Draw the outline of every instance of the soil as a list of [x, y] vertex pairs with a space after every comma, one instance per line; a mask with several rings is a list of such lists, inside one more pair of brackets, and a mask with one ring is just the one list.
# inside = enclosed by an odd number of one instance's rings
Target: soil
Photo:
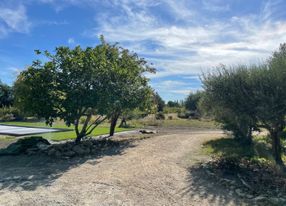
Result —
[[0, 157], [0, 205], [6, 206], [17, 205], [25, 206], [36, 205], [58, 205], [62, 206], [81, 205], [98, 205], [102, 206], [109, 205], [148, 205], [152, 206], [171, 205], [247, 205], [234, 194], [230, 194], [225, 188], [212, 185], [199, 170], [193, 169], [201, 162], [207, 161], [210, 157], [204, 155], [201, 150], [202, 143], [208, 140], [222, 137], [222, 132], [217, 130], [203, 130], [191, 131], [187, 129], [173, 129], [161, 131], [151, 138], [136, 141], [120, 150], [110, 151], [95, 157], [76, 158], [64, 160], [57, 160], [42, 156], [20, 156]]

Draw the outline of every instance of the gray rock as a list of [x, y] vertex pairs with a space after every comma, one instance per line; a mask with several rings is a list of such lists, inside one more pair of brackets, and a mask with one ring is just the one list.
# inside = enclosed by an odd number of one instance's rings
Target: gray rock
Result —
[[143, 129], [138, 131], [143, 134], [155, 134], [158, 132], [154, 130], [149, 130]]
[[26, 150], [26, 154], [31, 155], [33, 155], [37, 153], [38, 151], [38, 149], [36, 148], [30, 148]]
[[267, 200], [267, 197], [260, 195], [261, 196], [257, 196], [256, 198], [253, 199], [256, 201], [260, 201]]
[[58, 158], [62, 157], [62, 153], [60, 151], [56, 150], [56, 152], [54, 154], [55, 157]]
[[41, 142], [38, 142], [40, 143], [36, 143], [38, 144], [36, 145], [39, 150], [44, 151], [48, 149], [49, 147], [50, 146]]
[[51, 148], [48, 152], [47, 154], [50, 156], [54, 156], [57, 151], [55, 148]]
[[72, 150], [77, 154], [81, 156], [81, 155], [85, 155], [86, 153], [85, 149], [84, 149], [79, 145], [75, 145]]
[[286, 203], [286, 199], [281, 197], [279, 199], [280, 202], [285, 204]]
[[235, 189], [236, 194], [241, 197], [245, 197], [246, 195], [247, 194], [243, 193], [244, 192], [240, 189]]
[[88, 141], [84, 141], [81, 143], [85, 146], [90, 148], [93, 147], [93, 143], [91, 141], [87, 140]]
[[245, 196], [249, 199], [251, 199], [255, 196], [248, 194]]
[[71, 150], [69, 151], [65, 151], [67, 152], [63, 153], [63, 156], [72, 157], [76, 155], [77, 154], [73, 151]]
[[281, 202], [280, 198], [278, 198], [272, 197], [268, 199], [271, 204], [278, 205], [280, 202], [281, 204]]

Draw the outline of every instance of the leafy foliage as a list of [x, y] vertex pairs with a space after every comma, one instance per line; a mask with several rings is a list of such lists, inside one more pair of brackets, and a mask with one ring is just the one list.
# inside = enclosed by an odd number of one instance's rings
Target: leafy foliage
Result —
[[272, 142], [273, 153], [277, 163], [281, 165], [283, 164], [281, 157], [281, 148], [280, 135], [285, 127], [286, 105], [286, 69], [286, 44], [282, 44], [277, 52], [276, 51], [267, 63], [261, 65], [247, 66], [239, 66], [235, 68], [227, 69], [223, 66], [213, 73], [210, 73], [204, 76], [203, 82], [206, 93], [203, 102], [204, 107], [208, 109], [214, 115], [215, 119], [223, 124], [225, 129], [232, 131], [236, 137], [242, 138], [250, 140], [252, 131], [259, 127], [263, 127], [269, 131]]
[[[101, 36], [101, 44], [93, 48], [89, 47], [83, 49], [78, 46], [73, 49], [66, 47], [57, 47], [54, 55], [45, 50], [44, 54], [49, 60], [44, 63], [38, 60], [33, 62], [33, 64], [19, 75], [15, 84], [15, 89], [16, 103], [18, 107], [30, 114], [45, 118], [48, 124], [52, 125], [55, 118], [59, 118], [64, 120], [68, 126], [74, 124], [77, 137], [76, 141], [80, 141], [82, 137], [91, 134], [96, 127], [106, 119], [115, 116], [118, 118], [119, 114], [127, 109], [132, 109], [144, 105], [145, 101], [150, 95], [151, 89], [148, 85], [148, 79], [143, 76], [144, 72], [152, 72], [155, 70], [149, 67], [146, 61], [138, 57], [135, 53], [131, 53], [127, 50], [117, 46], [107, 44]], [[81, 117], [84, 118], [83, 126], [79, 127]], [[93, 115], [97, 115], [97, 119], [91, 120]], [[40, 50], [35, 52], [41, 54]]]
[[1, 81], [0, 84], [0, 105], [1, 109], [3, 107], [8, 107], [12, 106], [13, 102], [13, 88], [7, 85], [2, 83]]
[[157, 107], [157, 112], [162, 112], [164, 110], [165, 104], [164, 100], [160, 97], [160, 95], [156, 92], [154, 95], [154, 100]]

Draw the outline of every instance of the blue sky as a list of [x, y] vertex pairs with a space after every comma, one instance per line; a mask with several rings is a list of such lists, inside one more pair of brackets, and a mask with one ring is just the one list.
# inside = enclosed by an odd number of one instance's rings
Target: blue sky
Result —
[[37, 58], [34, 54], [35, 49], [53, 51], [56, 46], [63, 45], [73, 47], [77, 45], [86, 46], [93, 46], [97, 44], [99, 35], [103, 34], [108, 42], [117, 42], [144, 57], [157, 68], [157, 73], [150, 76], [152, 85], [165, 100], [177, 100], [184, 99], [189, 92], [198, 90], [202, 86], [198, 75], [211, 69], [220, 64], [233, 65], [244, 63], [250, 64], [264, 61], [281, 43], [286, 42], [286, 0], [280, 0], [155, 0], [21, 0], [0, 0], [0, 80], [11, 85], [19, 72], [27, 67], [31, 62]]

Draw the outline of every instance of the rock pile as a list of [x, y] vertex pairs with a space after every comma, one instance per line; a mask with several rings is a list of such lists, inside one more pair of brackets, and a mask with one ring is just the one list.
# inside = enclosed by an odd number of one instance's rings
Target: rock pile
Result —
[[20, 139], [16, 142], [9, 145], [7, 148], [3, 149], [0, 150], [0, 155], [12, 155], [29, 154], [27, 155], [35, 154], [40, 151], [45, 150], [49, 148], [51, 144], [45, 139], [41, 137], [37, 136], [34, 136], [32, 137]]
[[76, 156], [81, 156], [98, 154], [99, 152], [107, 149], [114, 148], [120, 146], [120, 142], [107, 139], [96, 140], [94, 139], [85, 140], [76, 145], [74, 142], [68, 142], [57, 144], [51, 144], [45, 139], [41, 137], [30, 137], [28, 138], [21, 139], [16, 142], [11, 144], [7, 148], [0, 150], [0, 155], [19, 155], [23, 154], [30, 155], [47, 155], [52, 157], [61, 158], [70, 158]]
[[118, 142], [106, 139], [98, 140], [94, 140], [90, 139], [92, 140], [85, 140], [78, 144], [76, 144], [73, 142], [67, 142], [63, 144], [54, 144], [44, 152], [49, 156], [53, 156], [59, 158], [68, 158], [76, 156], [81, 156], [98, 154], [99, 152], [100, 151], [114, 147], [118, 147], [120, 143]]

